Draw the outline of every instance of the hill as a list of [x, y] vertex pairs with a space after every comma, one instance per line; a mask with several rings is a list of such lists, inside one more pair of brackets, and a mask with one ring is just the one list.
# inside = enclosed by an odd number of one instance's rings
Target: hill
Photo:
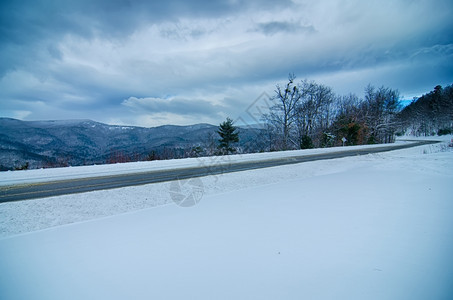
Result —
[[442, 86], [438, 85], [430, 92], [413, 101], [408, 105], [399, 113], [398, 120], [402, 129], [400, 131], [403, 133], [419, 136], [431, 136], [436, 134], [440, 135], [451, 134], [453, 130], [453, 85], [449, 85], [444, 88]]
[[[165, 159], [210, 155], [216, 150], [216, 144], [218, 137], [216, 133], [217, 127], [209, 124], [199, 124], [187, 126], [168, 125], [151, 128], [128, 126], [109, 125], [89, 120], [37, 121], [23, 121], [7, 118], [0, 118], [0, 170], [87, 165], [146, 160]], [[261, 130], [241, 128], [239, 129], [241, 141], [237, 150], [251, 152], [259, 151], [259, 147], [255, 141]]]

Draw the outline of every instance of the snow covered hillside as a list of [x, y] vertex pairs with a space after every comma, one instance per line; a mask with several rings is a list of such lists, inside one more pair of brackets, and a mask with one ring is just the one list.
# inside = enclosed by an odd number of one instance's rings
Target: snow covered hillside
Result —
[[[453, 295], [452, 281], [453, 277], [453, 217], [453, 150], [445, 143], [385, 153], [283, 166], [200, 178], [196, 186], [202, 197], [197, 205], [185, 209], [173, 203], [174, 183], [164, 183], [33, 200], [0, 204], [0, 299], [412, 299], [451, 299]], [[191, 193], [191, 180], [178, 183], [180, 194]]]

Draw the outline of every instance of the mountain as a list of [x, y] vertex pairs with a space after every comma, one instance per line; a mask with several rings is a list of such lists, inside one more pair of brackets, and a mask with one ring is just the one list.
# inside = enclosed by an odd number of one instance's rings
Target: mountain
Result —
[[[128, 126], [109, 125], [88, 120], [38, 121], [24, 121], [8, 118], [0, 118], [0, 170], [9, 170], [27, 168], [33, 168], [71, 166], [145, 160], [179, 158], [192, 156], [211, 155], [216, 151], [217, 133], [217, 126], [206, 124], [198, 124], [187, 126], [168, 125], [151, 128]], [[245, 128], [239, 128], [240, 142], [238, 149], [241, 152], [254, 152], [263, 150], [257, 141], [262, 133], [259, 129]]]

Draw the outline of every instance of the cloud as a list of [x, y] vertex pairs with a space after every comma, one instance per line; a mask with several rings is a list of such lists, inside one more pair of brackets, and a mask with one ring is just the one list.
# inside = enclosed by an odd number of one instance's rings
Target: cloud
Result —
[[262, 92], [272, 93], [276, 83], [284, 82], [291, 71], [301, 79], [313, 79], [332, 86], [340, 93], [357, 92], [360, 96], [366, 84], [386, 84], [394, 88], [399, 88], [402, 94], [421, 94], [437, 84], [450, 84], [452, 76], [452, 4], [445, 0], [360, 1], [356, 0], [315, 2], [302, 0], [286, 1], [187, 1], [179, 0], [157, 1], [88, 0], [74, 1], [29, 0], [25, 1], [1, 1], [0, 6], [0, 112], [5, 116], [12, 116], [14, 111], [25, 111], [31, 114], [19, 114], [24, 118], [93, 118], [99, 121], [110, 121], [147, 125], [162, 122], [185, 124], [202, 120], [218, 123], [226, 116], [237, 117]]
[[316, 32], [315, 28], [310, 25], [304, 26], [294, 22], [280, 21], [270, 21], [272, 22], [261, 23], [257, 24], [257, 31], [263, 32], [266, 35], [271, 36], [278, 33], [312, 33]]
[[122, 105], [131, 109], [135, 112], [148, 113], [152, 114], [169, 113], [180, 115], [191, 115], [195, 116], [206, 115], [215, 115], [222, 111], [225, 107], [213, 103], [206, 100], [198, 99], [169, 98], [167, 99], [147, 97], [149, 98], [142, 98], [130, 97], [122, 102]]
[[164, 124], [187, 125], [197, 123], [208, 123], [215, 124], [219, 120], [227, 118], [225, 112], [232, 108], [217, 104], [213, 101], [209, 101], [201, 99], [165, 98], [167, 99], [150, 97], [144, 98], [130, 97], [122, 102], [122, 106], [134, 115], [134, 120], [129, 120], [128, 124], [140, 124], [146, 126], [156, 126]]

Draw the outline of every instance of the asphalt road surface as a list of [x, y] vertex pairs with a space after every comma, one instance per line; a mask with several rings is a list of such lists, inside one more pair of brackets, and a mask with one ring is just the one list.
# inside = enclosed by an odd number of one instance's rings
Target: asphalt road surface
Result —
[[412, 143], [395, 145], [391, 144], [382, 147], [365, 149], [367, 148], [319, 154], [309, 155], [304, 155], [287, 158], [280, 158], [249, 162], [245, 162], [231, 163], [227, 165], [214, 164], [207, 166], [202, 166], [172, 170], [173, 169], [118, 175], [94, 177], [37, 183], [6, 186], [0, 187], [0, 203], [71, 194], [100, 190], [140, 185], [213, 175], [278, 166], [320, 160], [331, 159], [389, 151], [408, 148], [423, 145], [437, 143], [436, 141], [417, 141]]

